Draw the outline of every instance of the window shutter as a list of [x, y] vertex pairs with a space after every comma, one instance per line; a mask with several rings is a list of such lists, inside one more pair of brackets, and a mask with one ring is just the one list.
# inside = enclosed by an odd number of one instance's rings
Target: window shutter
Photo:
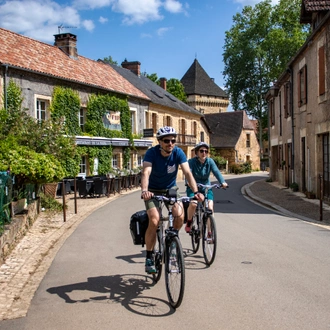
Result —
[[322, 47], [320, 47], [318, 51], [319, 63], [319, 95], [323, 95], [325, 92], [325, 50], [323, 45]]

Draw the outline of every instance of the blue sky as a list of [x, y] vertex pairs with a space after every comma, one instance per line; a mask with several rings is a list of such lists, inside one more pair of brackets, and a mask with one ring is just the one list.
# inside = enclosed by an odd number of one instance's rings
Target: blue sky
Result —
[[[232, 17], [246, 5], [254, 5], [259, 0], [191, 0], [185, 1], [173, 0], [27, 0], [0, 0], [0, 27], [13, 31], [50, 44], [54, 43], [54, 35], [60, 32], [70, 32], [77, 35], [77, 47], [79, 55], [95, 60], [110, 56], [120, 64], [124, 60], [141, 62], [141, 72], [157, 73], [158, 77], [174, 78], [181, 79], [196, 58], [211, 78], [215, 79], [216, 84], [223, 88], [225, 82], [222, 74], [223, 68], [222, 57], [225, 33], [232, 25]], [[273, 4], [277, 4], [279, 0], [273, 0]], [[59, 26], [64, 27], [59, 30]]]

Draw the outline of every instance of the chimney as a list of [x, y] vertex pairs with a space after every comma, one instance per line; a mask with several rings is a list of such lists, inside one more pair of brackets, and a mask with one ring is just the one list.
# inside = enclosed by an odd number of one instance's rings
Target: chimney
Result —
[[163, 77], [164, 78], [160, 78], [160, 87], [162, 87], [166, 92], [167, 86], [166, 82], [167, 84], [167, 79]]
[[121, 64], [122, 67], [129, 70], [138, 76], [140, 76], [140, 67], [141, 63], [137, 61], [131, 62], [129, 62], [125, 59]]
[[69, 33], [61, 33], [63, 34], [59, 34], [55, 35], [55, 41], [54, 45], [58, 47], [60, 49], [71, 58], [76, 59], [78, 58], [77, 48], [76, 47], [77, 39], [76, 35]]

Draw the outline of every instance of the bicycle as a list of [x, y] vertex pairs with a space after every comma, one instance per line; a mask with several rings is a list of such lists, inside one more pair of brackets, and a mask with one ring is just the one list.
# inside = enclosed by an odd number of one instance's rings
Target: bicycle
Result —
[[197, 253], [199, 249], [201, 237], [202, 241], [203, 254], [206, 265], [210, 266], [214, 261], [216, 255], [217, 247], [217, 236], [216, 225], [215, 220], [213, 216], [213, 211], [209, 209], [208, 205], [208, 200], [207, 196], [209, 189], [215, 188], [220, 189], [220, 186], [217, 184], [209, 185], [197, 184], [198, 188], [206, 189], [203, 193], [205, 198], [203, 203], [198, 202], [195, 213], [192, 220], [193, 220], [190, 233], [193, 253]]
[[[156, 283], [160, 280], [163, 266], [164, 263], [165, 267], [165, 281], [167, 294], [170, 305], [174, 308], [178, 308], [181, 304], [183, 299], [185, 286], [185, 268], [183, 251], [181, 243], [178, 236], [178, 231], [173, 226], [173, 220], [172, 209], [175, 203], [181, 201], [189, 201], [193, 198], [184, 197], [177, 198], [175, 189], [171, 195], [171, 189], [168, 192], [168, 197], [161, 195], [154, 195], [153, 198], [159, 201], [160, 222], [157, 231], [157, 238], [154, 250], [155, 267], [157, 271], [153, 276], [154, 281]], [[168, 214], [168, 218], [163, 217], [162, 210], [165, 205], [167, 201]], [[165, 229], [164, 221], [168, 221], [168, 228]]]

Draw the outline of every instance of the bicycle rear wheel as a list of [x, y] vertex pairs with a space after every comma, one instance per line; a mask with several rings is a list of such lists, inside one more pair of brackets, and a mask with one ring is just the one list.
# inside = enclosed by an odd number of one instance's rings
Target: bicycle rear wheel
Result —
[[159, 280], [160, 280], [162, 272], [163, 262], [163, 255], [162, 236], [163, 234], [161, 229], [158, 229], [157, 232], [157, 237], [156, 244], [154, 248], [154, 255], [155, 265], [157, 272], [158, 273], [153, 274], [153, 279], [156, 284]]
[[185, 283], [185, 271], [184, 258], [181, 244], [179, 239], [177, 236], [173, 236], [166, 242], [165, 261], [165, 277], [166, 289], [168, 297], [170, 304], [173, 308], [177, 308], [181, 305], [184, 293]]
[[203, 220], [203, 254], [205, 262], [209, 267], [214, 261], [216, 255], [217, 245], [217, 234], [215, 220], [213, 216], [214, 215], [206, 215], [204, 219]]
[[192, 248], [193, 253], [197, 253], [198, 250], [200, 245], [200, 237], [201, 233], [200, 226], [199, 215], [197, 214], [196, 213], [193, 217], [193, 222], [191, 226], [191, 230], [190, 232]]

